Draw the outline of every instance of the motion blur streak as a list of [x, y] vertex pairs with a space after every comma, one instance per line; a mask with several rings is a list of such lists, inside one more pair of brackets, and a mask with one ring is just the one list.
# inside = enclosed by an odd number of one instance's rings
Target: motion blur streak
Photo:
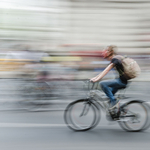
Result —
[[[19, 65], [22, 69], [22, 65], [29, 64], [29, 59], [31, 62], [33, 58], [28, 58], [28, 59], [21, 57], [16, 60], [16, 57], [12, 56], [11, 55], [7, 61], [5, 55], [11, 54], [17, 51], [17, 55], [23, 51], [28, 50], [35, 53], [47, 53], [47, 55], [52, 57], [50, 58], [37, 57], [38, 61], [45, 60], [52, 65], [54, 60], [55, 61], [54, 65], [68, 66], [75, 69], [80, 72], [75, 73], [77, 79], [89, 78], [93, 76], [93, 70], [97, 71], [105, 67], [103, 64], [104, 61], [101, 57], [100, 53], [106, 45], [115, 44], [119, 47], [119, 52], [127, 55], [135, 57], [142, 67], [143, 71], [140, 80], [149, 80], [149, 52], [150, 48], [149, 21], [150, 1], [148, 0], [141, 1], [129, 0], [122, 1], [118, 0], [85, 0], [39, 0], [38, 2], [34, 0], [27, 1], [19, 0], [5, 0], [7, 1], [0, 0], [0, 15], [1, 19], [0, 30], [1, 34], [0, 39], [0, 47], [1, 51], [0, 58], [1, 58], [0, 63], [2, 67], [1, 71], [3, 71], [0, 77], [9, 77], [20, 74], [21, 70], [17, 70]], [[54, 56], [82, 56], [82, 59], [73, 59], [72, 57], [65, 63], [63, 58], [63, 63], [60, 57], [57, 61], [52, 58]]]
[[[134, 149], [141, 148], [148, 149], [149, 145], [149, 134], [145, 133], [126, 133], [119, 130], [117, 125], [109, 128], [106, 121], [102, 125], [102, 130], [96, 129], [82, 133], [73, 133], [62, 125], [64, 124], [63, 117], [63, 112], [67, 104], [75, 100], [86, 96], [87, 90], [83, 83], [83, 80], [89, 79], [100, 73], [110, 63], [102, 58], [103, 51], [105, 47], [111, 44], [118, 46], [118, 53], [122, 55], [127, 55], [137, 61], [140, 66], [142, 71], [140, 76], [132, 80], [125, 94], [127, 99], [132, 96], [138, 99], [149, 101], [149, 93], [150, 89], [149, 85], [150, 79], [150, 29], [150, 0], [0, 0], [0, 110], [6, 110], [0, 114], [0, 126], [4, 127], [0, 138], [2, 150], [5, 149], [25, 150], [30, 149], [55, 149], [68, 150], [75, 149], [77, 145], [81, 149], [100, 149], [102, 146], [105, 149], [124, 149], [132, 147]], [[104, 79], [111, 79], [116, 77], [116, 72], [112, 70], [106, 75]], [[47, 128], [51, 124], [55, 124], [57, 128], [52, 128], [53, 130]], [[35, 125], [37, 128], [26, 128], [26, 126]], [[22, 130], [17, 129], [19, 126], [23, 126]], [[39, 123], [42, 127], [38, 128]], [[49, 110], [55, 110], [54, 112]]]

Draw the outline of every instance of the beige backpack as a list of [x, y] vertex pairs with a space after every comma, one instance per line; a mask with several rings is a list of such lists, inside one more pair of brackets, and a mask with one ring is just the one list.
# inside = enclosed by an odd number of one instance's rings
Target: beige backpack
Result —
[[139, 66], [135, 60], [131, 58], [127, 57], [124, 57], [120, 55], [117, 55], [113, 58], [116, 58], [120, 60], [121, 60], [124, 70], [124, 74], [129, 78], [127, 79], [132, 79], [136, 77], [140, 74], [141, 70]]

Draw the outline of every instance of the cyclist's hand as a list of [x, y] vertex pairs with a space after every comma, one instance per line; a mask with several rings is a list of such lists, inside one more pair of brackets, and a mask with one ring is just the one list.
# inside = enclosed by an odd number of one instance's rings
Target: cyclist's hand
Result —
[[96, 82], [97, 81], [95, 77], [91, 79], [90, 78], [90, 82]]

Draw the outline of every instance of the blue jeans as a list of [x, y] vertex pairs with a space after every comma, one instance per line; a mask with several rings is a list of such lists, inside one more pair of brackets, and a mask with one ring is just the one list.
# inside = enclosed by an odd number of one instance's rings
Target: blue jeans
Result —
[[128, 84], [123, 83], [119, 77], [118, 79], [114, 79], [110, 80], [102, 81], [99, 83], [101, 87], [104, 92], [109, 98], [112, 105], [115, 104], [116, 100], [114, 96], [115, 94], [119, 89], [126, 88], [126, 85]]

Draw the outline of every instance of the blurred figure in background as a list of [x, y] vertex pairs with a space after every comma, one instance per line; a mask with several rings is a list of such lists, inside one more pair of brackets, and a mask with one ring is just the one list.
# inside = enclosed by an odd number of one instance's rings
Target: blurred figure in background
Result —
[[38, 75], [37, 76], [37, 81], [39, 82], [43, 82], [48, 81], [49, 77], [49, 72], [47, 71], [40, 71]]

